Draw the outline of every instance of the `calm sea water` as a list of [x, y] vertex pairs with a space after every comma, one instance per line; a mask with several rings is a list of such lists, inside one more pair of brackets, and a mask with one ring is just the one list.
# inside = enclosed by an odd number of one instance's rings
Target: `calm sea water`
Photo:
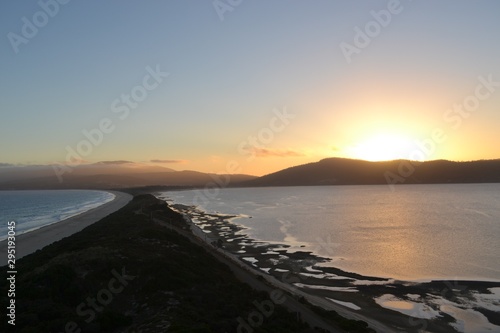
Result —
[[0, 191], [0, 212], [2, 221], [0, 225], [0, 240], [5, 239], [7, 234], [7, 222], [12, 221], [16, 221], [16, 231], [18, 234], [36, 229], [49, 224], [55, 223], [97, 207], [114, 199], [114, 194], [108, 192], [85, 190], [45, 190], [43, 191]]
[[285, 243], [294, 246], [306, 245], [300, 250], [308, 250], [333, 259], [328, 265], [366, 275], [408, 280], [451, 279], [500, 280], [500, 184], [452, 184], [448, 185], [402, 185], [391, 192], [388, 186], [342, 186], [223, 189], [215, 195], [211, 193], [210, 200], [204, 202], [200, 195], [204, 191], [184, 191], [163, 193], [175, 202], [189, 205], [204, 203], [200, 206], [204, 211], [246, 215], [233, 221], [248, 228], [245, 233], [258, 240]]

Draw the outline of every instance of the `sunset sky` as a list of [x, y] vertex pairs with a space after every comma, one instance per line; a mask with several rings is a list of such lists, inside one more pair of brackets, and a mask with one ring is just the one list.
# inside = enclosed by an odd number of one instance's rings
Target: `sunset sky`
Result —
[[294, 165], [313, 162], [330, 156], [378, 160], [399, 158], [429, 160], [437, 159], [468, 160], [500, 158], [500, 1], [495, 1], [270, 1], [266, 0], [174, 1], [42, 1], [4, 1], [0, 2], [1, 58], [0, 123], [0, 165], [27, 165], [61, 163], [76, 163], [77, 155], [86, 163], [121, 160], [160, 165], [178, 170], [188, 169], [209, 172], [226, 172], [228, 162], [237, 161], [241, 173], [260, 175]]

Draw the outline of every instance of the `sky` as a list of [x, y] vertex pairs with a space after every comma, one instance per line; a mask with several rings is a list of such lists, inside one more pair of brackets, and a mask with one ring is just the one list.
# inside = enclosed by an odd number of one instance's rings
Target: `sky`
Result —
[[288, 167], [331, 157], [383, 160], [400, 158], [418, 160], [448, 159], [457, 161], [500, 158], [500, 19], [500, 1], [488, 1], [374, 1], [219, 0], [213, 1], [96, 1], [41, 0], [37, 1], [1, 1], [0, 6], [0, 54], [1, 64], [0, 115], [0, 165], [71, 165], [120, 160], [207, 172], [262, 175]]

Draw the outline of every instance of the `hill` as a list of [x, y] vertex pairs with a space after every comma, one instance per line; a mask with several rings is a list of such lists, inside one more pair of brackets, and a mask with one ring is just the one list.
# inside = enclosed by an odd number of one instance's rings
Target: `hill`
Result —
[[318, 162], [301, 165], [289, 168], [238, 184], [238, 186], [304, 186], [327, 185], [363, 185], [386, 184], [425, 184], [448, 183], [483, 183], [500, 182], [500, 159], [494, 160], [485, 160], [465, 162], [456, 162], [444, 160], [439, 160], [424, 162], [401, 160], [378, 162], [338, 158], [328, 158]]
[[219, 175], [186, 170], [180, 171], [162, 167], [142, 165], [135, 163], [123, 161], [123, 163], [107, 163], [103, 162], [75, 167], [58, 178], [51, 166], [18, 167], [0, 168], [0, 190], [22, 190], [45, 189], [108, 189], [112, 188], [118, 189], [159, 185], [160, 186], [204, 186], [218, 179], [228, 179], [230, 183], [241, 182], [256, 178], [255, 176], [243, 175]]

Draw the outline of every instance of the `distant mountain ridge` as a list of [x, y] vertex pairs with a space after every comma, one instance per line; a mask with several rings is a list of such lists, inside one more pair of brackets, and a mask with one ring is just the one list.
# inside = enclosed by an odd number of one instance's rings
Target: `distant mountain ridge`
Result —
[[500, 159], [492, 160], [483, 160], [467, 162], [456, 162], [444, 160], [439, 160], [423, 162], [400, 160], [377, 162], [339, 158], [328, 158], [316, 162], [292, 167], [254, 179], [237, 184], [237, 186], [251, 187], [270, 186], [304, 186], [327, 185], [364, 185], [387, 184], [424, 184], [447, 183], [493, 183], [500, 182]]
[[417, 184], [460, 183], [500, 183], [500, 159], [459, 162], [440, 160], [421, 162], [400, 160], [377, 162], [340, 158], [327, 158], [320, 161], [292, 167], [260, 177], [239, 174], [233, 175], [220, 175], [187, 170], [182, 171], [156, 166], [147, 166], [130, 163], [99, 163], [76, 167], [70, 172], [63, 174], [63, 182], [60, 182], [51, 166], [23, 167], [8, 167], [0, 168], [0, 190], [59, 189], [121, 189], [137, 187], [162, 186], [176, 186], [203, 187], [214, 183], [232, 187], [298, 186], [339, 185]]
[[222, 179], [231, 183], [238, 183], [256, 178], [255, 176], [245, 175], [219, 175], [188, 170], [178, 171], [158, 166], [150, 166], [133, 163], [97, 163], [75, 167], [61, 175], [62, 183], [51, 166], [17, 167], [0, 168], [0, 190], [26, 190], [49, 189], [120, 189], [136, 187], [159, 186], [180, 186], [201, 187]]

